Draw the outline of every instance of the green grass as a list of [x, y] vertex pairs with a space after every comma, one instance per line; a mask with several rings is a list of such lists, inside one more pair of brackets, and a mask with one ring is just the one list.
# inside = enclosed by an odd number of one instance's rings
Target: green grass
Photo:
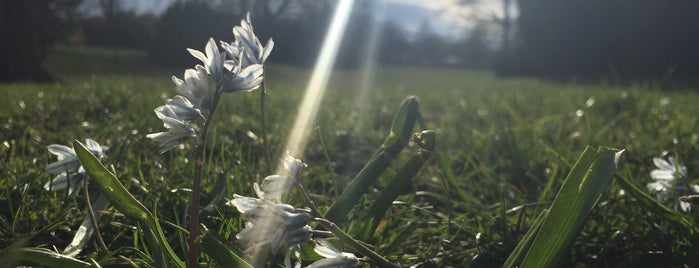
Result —
[[[302, 182], [322, 209], [327, 209], [371, 156], [387, 134], [395, 111], [408, 94], [418, 96], [420, 103], [419, 129], [435, 129], [437, 146], [407, 192], [390, 209], [374, 235], [366, 239], [380, 254], [402, 265], [491, 267], [501, 265], [540, 213], [548, 208], [579, 155], [588, 145], [626, 149], [624, 165], [615, 173], [645, 191], [653, 158], [668, 152], [689, 168], [689, 182], [696, 182], [699, 163], [698, 94], [691, 90], [661, 91], [651, 83], [638, 83], [624, 88], [603, 83], [589, 84], [557, 83], [527, 78], [499, 79], [488, 73], [443, 69], [378, 67], [368, 93], [361, 94], [362, 78], [359, 71], [338, 71], [333, 74], [317, 120], [335, 174], [330, 174], [319, 136], [313, 130], [303, 161], [307, 163]], [[105, 161], [131, 193], [162, 220], [184, 226], [189, 194], [193, 169], [191, 144], [159, 156], [156, 143], [145, 138], [145, 134], [162, 131], [162, 125], [151, 110], [176, 93], [170, 75], [181, 77], [186, 65], [177, 70], [163, 70], [148, 62], [143, 52], [60, 47], [52, 51], [46, 65], [62, 82], [51, 84], [0, 84], [0, 212], [0, 249], [16, 245], [64, 249], [85, 215], [83, 197], [69, 198], [65, 192], [47, 192], [41, 187], [52, 178], [42, 170], [56, 158], [46, 151], [47, 144], [69, 144], [75, 139], [92, 138], [109, 147]], [[699, 247], [690, 235], [621, 190], [617, 182], [612, 182], [586, 221], [568, 253], [562, 258], [563, 266], [679, 266], [697, 263]], [[258, 92], [225, 95], [215, 117], [203, 182], [203, 205], [212, 198], [217, 177], [228, 176], [227, 195], [252, 195], [252, 184], [268, 175], [261, 142], [250, 137], [249, 132], [261, 135]], [[273, 155], [280, 155], [309, 77], [309, 71], [286, 66], [270, 65], [267, 70], [268, 97], [266, 106]], [[135, 260], [141, 257], [133, 248], [141, 248], [144, 238], [135, 236], [132, 227], [139, 225], [113, 209], [100, 220], [100, 230], [109, 248]], [[223, 208], [201, 216], [204, 224], [231, 240], [243, 226], [233, 209]], [[379, 193], [371, 190], [343, 227], [349, 234], [364, 236], [366, 214]], [[383, 188], [417, 149], [413, 145], [400, 154], [374, 187]], [[161, 224], [175, 252], [184, 252], [185, 235], [166, 224]], [[100, 258], [94, 243], [90, 243], [79, 259]], [[304, 206], [300, 196], [292, 195], [291, 204]], [[697, 213], [682, 214], [693, 225]]]

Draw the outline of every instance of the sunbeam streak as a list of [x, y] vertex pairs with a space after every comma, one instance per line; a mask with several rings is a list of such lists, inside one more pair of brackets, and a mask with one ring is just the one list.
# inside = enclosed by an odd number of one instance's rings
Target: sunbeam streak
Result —
[[337, 54], [352, 8], [354, 0], [341, 0], [337, 6], [330, 26], [327, 31], [325, 39], [315, 66], [304, 97], [296, 117], [296, 120], [289, 135], [283, 155], [280, 159], [282, 159], [286, 156], [286, 152], [298, 158], [302, 158], [303, 152], [307, 144], [307, 137], [311, 129], [310, 124], [315, 121], [319, 105], [323, 97]]
[[[317, 61], [313, 71], [304, 97], [297, 114], [296, 119], [288, 138], [283, 155], [279, 159], [276, 174], [281, 174], [283, 167], [283, 160], [287, 153], [298, 158], [302, 158], [303, 152], [307, 144], [307, 138], [311, 129], [310, 124], [315, 121], [319, 105], [323, 97], [336, 57], [352, 8], [354, 0], [341, 0], [338, 4], [331, 23], [329, 27]], [[253, 263], [257, 266], [266, 262], [266, 254], [260, 250], [256, 250], [252, 255]], [[252, 236], [263, 236], [268, 235], [258, 228]], [[267, 222], [272, 221], [272, 218], [261, 219], [263, 225]]]

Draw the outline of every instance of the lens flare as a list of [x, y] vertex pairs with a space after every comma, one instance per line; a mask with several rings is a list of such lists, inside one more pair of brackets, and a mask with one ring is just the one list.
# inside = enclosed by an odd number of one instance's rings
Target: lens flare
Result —
[[[301, 158], [306, 147], [310, 129], [310, 124], [315, 121], [316, 115], [327, 85], [348, 20], [350, 16], [354, 0], [341, 0], [337, 5], [335, 12], [313, 71], [302, 102], [298, 111], [295, 122], [287, 140], [283, 155], [279, 158], [277, 170], [276, 174], [281, 174], [283, 167], [283, 160], [288, 154], [297, 158]], [[257, 250], [252, 253], [253, 266], [263, 265], [266, 261], [266, 253], [261, 250]], [[257, 231], [252, 236], [264, 236], [270, 234]]]
[[341, 0], [338, 4], [331, 23], [326, 34], [323, 45], [316, 63], [304, 97], [296, 117], [296, 120], [289, 135], [284, 152], [280, 159], [282, 159], [286, 156], [286, 152], [298, 158], [302, 158], [303, 152], [307, 144], [309, 132], [311, 129], [310, 124], [315, 121], [319, 105], [323, 97], [337, 54], [348, 20], [350, 16], [354, 0]]

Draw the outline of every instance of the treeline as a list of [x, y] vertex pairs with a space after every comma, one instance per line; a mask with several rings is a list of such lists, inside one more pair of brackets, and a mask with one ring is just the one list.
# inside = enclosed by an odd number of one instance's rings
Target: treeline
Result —
[[[376, 0], [357, 0], [336, 63], [339, 67], [348, 68], [359, 66], [370, 58], [381, 64], [392, 64], [426, 66], [446, 66], [492, 69], [499, 75], [529, 75], [562, 78], [666, 79], [698, 80], [699, 74], [699, 1], [689, 0], [660, 1], [654, 0], [627, 0], [605, 1], [575, 0], [562, 1], [548, 0], [500, 0], [505, 10], [516, 5], [516, 15], [490, 18], [479, 22], [462, 39], [446, 38], [437, 34], [427, 21], [423, 22], [420, 30], [415, 36], [408, 34], [397, 22], [380, 20], [374, 15]], [[143, 15], [127, 9], [120, 0], [0, 0], [0, 50], [5, 51], [0, 58], [0, 81], [50, 80], [50, 75], [43, 70], [40, 64], [49, 46], [57, 42], [68, 42], [78, 45], [136, 48], [147, 51], [153, 61], [176, 66], [195, 63], [184, 48], [202, 49], [209, 36], [222, 41], [232, 38], [231, 28], [250, 10], [256, 31], [264, 41], [273, 36], [276, 46], [270, 58], [272, 62], [306, 66], [314, 63], [338, 0], [177, 0], [160, 15]], [[463, 5], [492, 0], [462, 0]], [[92, 10], [81, 10], [88, 2], [93, 3]]]
[[670, 1], [642, 0], [626, 0], [604, 1], [576, 0], [559, 1], [551, 0], [519, 0], [518, 4], [519, 14], [516, 33], [509, 51], [502, 51], [497, 70], [502, 74], [537, 75], [560, 77], [612, 77], [620, 79], [647, 79], [668, 78], [695, 79], [699, 73], [699, 1], [684, 0]]
[[[313, 64], [320, 48], [337, 1], [327, 0], [285, 0], [281, 1], [176, 1], [160, 16], [140, 15], [128, 10], [118, 8], [118, 1], [102, 1], [101, 14], [86, 18], [77, 27], [72, 39], [75, 44], [114, 47], [126, 47], [147, 50], [154, 61], [164, 64], [182, 66], [180, 65], [194, 62], [184, 48], [202, 49], [207, 39], [212, 36], [217, 40], [226, 40], [232, 38], [231, 28], [243, 18], [248, 10], [252, 13], [253, 26], [263, 42], [272, 37], [275, 43], [275, 48], [270, 60], [274, 62], [305, 66]], [[417, 36], [409, 36], [397, 22], [380, 20], [372, 15], [375, 1], [361, 0], [356, 2], [345, 33], [336, 65], [345, 68], [357, 67], [370, 56], [380, 63], [390, 64], [436, 66], [452, 66], [484, 68], [492, 65], [494, 52], [487, 46], [484, 34], [475, 34], [462, 40], [449, 40], [435, 33], [426, 21]], [[115, 4], [117, 8], [104, 3], [108, 2]]]

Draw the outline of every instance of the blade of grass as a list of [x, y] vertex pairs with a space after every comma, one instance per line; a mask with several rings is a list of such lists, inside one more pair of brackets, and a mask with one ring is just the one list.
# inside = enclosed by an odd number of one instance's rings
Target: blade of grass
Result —
[[537, 217], [523, 237], [517, 245], [506, 261], [502, 267], [507, 268], [512, 267], [516, 267], [515, 263], [520, 263], [529, 249], [533, 241], [533, 238], [540, 232], [541, 223], [545, 220], [548, 215], [549, 211], [548, 209], [544, 209]]
[[[9, 263], [4, 263], [1, 267], [16, 267], [12, 265], [33, 265], [45, 267], [64, 267], [68, 268], [79, 267], [89, 267], [93, 265], [66, 255], [60, 254], [44, 248], [21, 248], [19, 249], [12, 249], [0, 251], [0, 256], [11, 256], [17, 261], [13, 264]], [[7, 260], [6, 258], [2, 258], [3, 260]], [[4, 266], [9, 265], [11, 266]]]
[[[77, 256], [81, 252], [84, 247], [91, 239], [93, 235], [97, 231], [94, 227], [91, 220], [90, 215], [86, 215], [83, 220], [71, 243], [63, 250], [63, 254], [73, 257]], [[95, 214], [95, 220], [98, 222], [102, 215], [102, 211], [106, 209], [110, 205], [108, 199], [102, 194], [100, 194], [92, 206], [93, 213]]]
[[616, 181], [633, 197], [639, 202], [644, 205], [647, 209], [653, 213], [660, 215], [690, 236], [696, 241], [699, 241], [699, 227], [693, 224], [689, 219], [678, 212], [663, 205], [646, 193], [634, 185], [627, 179], [622, 176], [618, 176]]
[[325, 214], [325, 218], [333, 222], [339, 226], [346, 220], [347, 215], [363, 194], [367, 192], [370, 186], [374, 184], [378, 178], [407, 143], [412, 132], [418, 113], [418, 102], [417, 97], [411, 96], [406, 99], [401, 106], [395, 116], [392, 123], [391, 130], [385, 141], [370, 160], [331, 206]]
[[173, 264], [177, 267], [184, 267], [184, 263], [179, 258], [170, 247], [163, 233], [158, 221], [148, 209], [132, 195], [128, 191], [114, 175], [79, 141], [75, 139], [75, 144], [74, 149], [82, 165], [89, 175], [96, 183], [106, 198], [122, 213], [128, 217], [142, 222], [145, 226], [144, 230], [146, 240], [148, 243], [149, 249], [153, 251], [154, 259], [156, 266], [163, 267], [168, 267]]
[[373, 204], [368, 213], [369, 221], [368, 227], [364, 233], [364, 237], [368, 239], [375, 231], [380, 221], [392, 203], [410, 184], [412, 179], [418, 172], [429, 157], [435, 145], [435, 138], [434, 131], [429, 130], [413, 134], [413, 140], [421, 146], [420, 150], [408, 160], [394, 176], [384, 190], [382, 190], [378, 198]]
[[623, 151], [606, 148], [601, 148], [596, 151], [589, 147], [582, 154], [565, 180], [554, 201], [546, 218], [543, 222], [540, 231], [534, 239], [530, 248], [522, 262], [521, 267], [553, 267], [566, 254], [583, 225], [586, 219], [610, 182], [619, 159]]
[[202, 250], [216, 262], [223, 267], [231, 266], [234, 264], [238, 267], [254, 267], [248, 263], [241, 257], [240, 258], [241, 252], [236, 247], [223, 238], [219, 237], [218, 235], [208, 231], [203, 234], [203, 237], [201, 242]]

